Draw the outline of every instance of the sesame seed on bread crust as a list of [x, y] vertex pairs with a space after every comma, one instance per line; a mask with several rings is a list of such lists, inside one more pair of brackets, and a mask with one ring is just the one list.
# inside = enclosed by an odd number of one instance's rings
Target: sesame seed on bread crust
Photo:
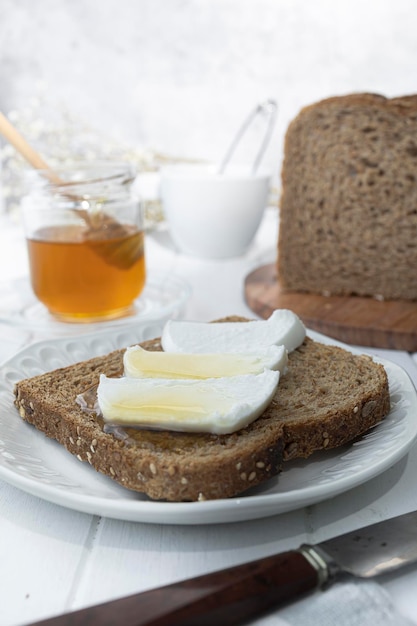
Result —
[[[15, 387], [15, 404], [22, 418], [50, 437], [55, 439], [80, 460], [86, 462], [127, 488], [147, 494], [150, 498], [174, 501], [191, 501], [232, 497], [277, 475], [281, 471], [283, 459], [307, 457], [316, 450], [343, 445], [379, 422], [389, 411], [388, 383], [384, 368], [365, 356], [356, 356], [342, 349], [321, 344], [307, 338], [303, 344], [289, 355], [288, 370], [281, 378], [276, 395], [265, 413], [249, 426], [229, 435], [187, 433], [125, 428], [128, 438], [124, 440], [104, 431], [102, 419], [94, 413], [83, 410], [76, 402], [76, 397], [97, 385], [101, 373], [111, 376], [122, 375], [124, 350], [117, 350], [105, 356], [95, 358], [18, 382]], [[141, 344], [146, 350], [162, 350], [159, 338]], [[241, 318], [229, 317], [230, 322]]]

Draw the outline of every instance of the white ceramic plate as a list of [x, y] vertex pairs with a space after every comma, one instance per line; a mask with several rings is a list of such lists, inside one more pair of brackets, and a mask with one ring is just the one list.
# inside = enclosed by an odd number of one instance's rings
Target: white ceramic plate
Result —
[[[221, 523], [255, 519], [281, 513], [312, 504], [339, 494], [367, 481], [390, 467], [408, 452], [417, 437], [417, 399], [415, 390], [407, 374], [398, 365], [381, 360], [388, 373], [391, 393], [392, 409], [384, 421], [355, 443], [344, 448], [313, 455], [309, 460], [288, 462], [279, 477], [271, 480], [244, 496], [231, 499], [190, 503], [156, 502], [121, 487], [108, 478], [97, 473], [87, 464], [81, 463], [57, 443], [50, 440], [20, 419], [13, 403], [12, 387], [16, 381], [149, 338], [152, 328], [145, 322], [129, 329], [115, 329], [76, 338], [69, 337], [36, 343], [22, 351], [0, 367], [0, 478], [21, 489], [49, 501], [83, 512], [131, 521], [177, 524]], [[311, 331], [310, 337], [326, 343], [337, 343]]]
[[154, 272], [147, 276], [145, 288], [134, 304], [134, 310], [132, 315], [114, 320], [97, 323], [64, 323], [57, 320], [49, 313], [45, 306], [35, 298], [28, 277], [0, 283], [0, 322], [35, 331], [39, 334], [43, 332], [49, 337], [54, 336], [78, 335], [104, 329], [136, 324], [144, 320], [166, 319], [179, 316], [191, 293], [191, 288], [184, 280], [171, 274]]

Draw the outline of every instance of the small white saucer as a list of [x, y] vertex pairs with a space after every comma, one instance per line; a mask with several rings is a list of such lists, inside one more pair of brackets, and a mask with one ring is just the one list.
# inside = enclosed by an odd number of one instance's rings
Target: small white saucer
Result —
[[134, 324], [140, 321], [157, 321], [181, 316], [186, 303], [191, 294], [191, 287], [182, 279], [171, 274], [161, 273], [150, 273], [147, 278], [145, 288], [134, 304], [134, 310], [131, 315], [114, 320], [92, 323], [66, 323], [58, 321], [48, 311], [35, 297], [27, 277], [0, 283], [0, 323], [7, 324], [24, 329], [40, 332], [46, 332], [51, 336], [81, 334], [109, 328]]

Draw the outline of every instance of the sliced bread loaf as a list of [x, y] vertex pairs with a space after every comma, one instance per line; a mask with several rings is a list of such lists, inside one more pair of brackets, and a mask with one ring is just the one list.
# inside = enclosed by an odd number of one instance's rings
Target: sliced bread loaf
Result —
[[375, 94], [353, 94], [345, 96], [330, 98], [304, 108], [289, 126], [285, 139], [278, 251], [278, 272], [280, 285], [286, 290], [338, 295], [363, 295], [386, 299], [417, 300], [417, 95], [390, 99]]
[[[231, 497], [278, 474], [282, 466], [282, 460], [298, 456], [307, 457], [316, 450], [342, 445], [355, 438], [380, 421], [389, 410], [388, 384], [384, 368], [365, 356], [355, 356], [342, 349], [328, 346], [306, 339], [303, 344], [289, 355], [288, 372], [281, 378], [276, 396], [266, 412], [249, 426], [231, 435], [216, 435], [144, 430], [125, 428], [126, 439], [104, 432], [102, 420], [96, 413], [82, 409], [76, 401], [77, 396], [95, 388], [100, 374], [115, 376], [122, 374], [123, 350], [21, 381], [15, 386], [15, 403], [22, 418], [62, 444], [68, 451], [126, 487], [146, 494], [155, 500], [188, 501]], [[142, 344], [147, 350], [161, 350], [160, 341], [156, 339]]]

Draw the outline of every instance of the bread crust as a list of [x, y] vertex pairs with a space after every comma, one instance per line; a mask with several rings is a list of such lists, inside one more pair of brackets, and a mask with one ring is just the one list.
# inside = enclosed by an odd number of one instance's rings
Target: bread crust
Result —
[[[384, 368], [367, 357], [355, 356], [345, 351], [306, 339], [302, 346], [290, 354], [288, 372], [282, 377], [275, 398], [265, 413], [248, 427], [230, 435], [218, 435], [125, 429], [129, 439], [123, 440], [103, 431], [103, 421], [96, 414], [82, 410], [76, 401], [76, 397], [97, 385], [100, 373], [110, 376], [121, 375], [124, 349], [19, 382], [15, 385], [15, 403], [21, 417], [51, 438], [55, 439], [80, 460], [86, 462], [127, 488], [147, 494], [150, 498], [174, 501], [191, 501], [232, 497], [278, 474], [281, 469], [283, 458], [307, 457], [316, 450], [343, 445], [379, 422], [389, 410], [388, 382]], [[159, 338], [142, 344], [147, 350], [161, 350]], [[332, 378], [340, 372], [338, 385]]]
[[417, 283], [415, 276], [417, 261], [417, 94], [389, 99], [377, 94], [356, 93], [326, 99], [303, 108], [289, 126], [285, 138], [277, 265], [280, 284], [284, 290], [332, 295], [355, 295], [376, 297], [380, 299], [417, 300]]

